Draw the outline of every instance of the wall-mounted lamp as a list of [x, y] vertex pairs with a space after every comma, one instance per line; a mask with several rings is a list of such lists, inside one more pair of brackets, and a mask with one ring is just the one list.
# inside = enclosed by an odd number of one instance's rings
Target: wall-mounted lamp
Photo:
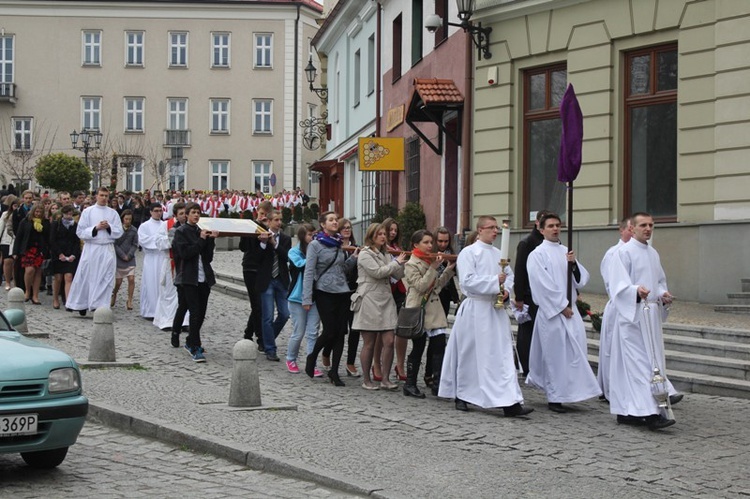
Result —
[[[478, 48], [478, 60], [490, 59], [492, 55], [489, 49], [490, 43], [490, 33], [493, 31], [491, 27], [482, 28], [481, 22], [475, 25], [469, 21], [475, 10], [476, 0], [456, 0], [460, 23], [446, 23], [450, 26], [458, 27], [471, 34], [473, 43]], [[434, 13], [425, 20], [425, 27], [430, 32], [435, 32], [443, 26], [443, 19]]]

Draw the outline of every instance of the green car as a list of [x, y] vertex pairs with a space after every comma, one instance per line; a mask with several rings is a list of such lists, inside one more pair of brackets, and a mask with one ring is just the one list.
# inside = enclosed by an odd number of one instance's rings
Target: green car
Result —
[[75, 443], [84, 424], [88, 409], [88, 399], [83, 395], [79, 368], [73, 359], [63, 352], [37, 341], [25, 337], [14, 330], [13, 326], [20, 324], [26, 319], [20, 310], [10, 310], [0, 314], [0, 453], [19, 453], [28, 465], [37, 468], [54, 468], [64, 461], [69, 446]]

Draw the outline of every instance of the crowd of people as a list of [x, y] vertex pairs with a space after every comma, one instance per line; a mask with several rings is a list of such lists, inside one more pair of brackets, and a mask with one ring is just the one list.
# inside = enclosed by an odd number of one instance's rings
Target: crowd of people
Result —
[[[661, 329], [672, 300], [657, 253], [648, 243], [654, 228], [652, 216], [640, 212], [621, 221], [621, 240], [607, 252], [599, 267], [609, 296], [602, 323], [599, 370], [596, 376], [588, 362], [585, 326], [575, 303], [578, 292], [589, 281], [589, 272], [560, 241], [561, 219], [555, 214], [540, 210], [533, 231], [518, 244], [514, 270], [501, 264], [500, 251], [494, 244], [500, 227], [494, 217], [482, 215], [458, 255], [453, 249], [449, 229], [419, 230], [402, 240], [397, 221], [391, 218], [369, 225], [360, 247], [353, 238], [351, 221], [332, 212], [321, 213], [318, 230], [311, 224], [298, 224], [295, 243], [282, 229], [280, 205], [308, 202], [302, 190], [268, 199], [239, 192], [171, 194], [165, 203], [165, 196], [112, 195], [103, 187], [93, 197], [81, 192], [58, 192], [54, 198], [25, 190], [19, 198], [9, 192], [2, 200], [0, 242], [6, 291], [15, 285], [25, 290], [26, 301], [40, 306], [39, 293], [46, 288], [54, 307], [85, 314], [102, 306], [115, 307], [122, 282], [127, 279], [126, 309], [134, 309], [136, 251], [143, 251], [139, 314], [161, 329], [170, 330], [172, 347], [187, 349], [194, 362], [207, 362], [200, 335], [215, 277], [211, 266], [217, 233], [199, 228], [199, 218], [233, 210], [250, 211], [261, 232], [240, 238], [243, 276], [251, 307], [243, 338], [255, 341], [268, 361], [281, 361], [276, 340], [291, 317], [293, 328], [283, 356], [288, 373], [300, 374], [300, 349], [305, 341], [304, 373], [311, 378], [326, 376], [333, 386], [346, 385], [339, 375], [346, 345], [343, 373], [369, 391], [401, 389], [406, 397], [426, 398], [418, 380], [424, 356], [424, 387], [435, 396], [453, 399], [457, 410], [468, 411], [470, 404], [485, 408], [502, 408], [506, 417], [526, 416], [534, 410], [524, 405], [519, 379], [545, 392], [549, 410], [565, 414], [569, 404], [599, 397], [608, 403], [618, 422], [658, 429], [674, 424], [668, 408], [682, 399], [666, 377]], [[407, 339], [396, 334], [400, 308], [424, 308], [423, 333]], [[509, 311], [519, 323], [517, 347], [513, 340]], [[448, 336], [448, 315], [452, 302], [457, 305], [453, 327]], [[654, 381], [655, 368], [664, 376]]]

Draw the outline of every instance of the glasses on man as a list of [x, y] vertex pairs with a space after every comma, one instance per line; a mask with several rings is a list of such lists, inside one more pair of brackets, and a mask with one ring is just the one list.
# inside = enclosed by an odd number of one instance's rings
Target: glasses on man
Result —
[[480, 227], [480, 229], [498, 230], [499, 230], [499, 227], [496, 225], [490, 225], [492, 226], [488, 226]]

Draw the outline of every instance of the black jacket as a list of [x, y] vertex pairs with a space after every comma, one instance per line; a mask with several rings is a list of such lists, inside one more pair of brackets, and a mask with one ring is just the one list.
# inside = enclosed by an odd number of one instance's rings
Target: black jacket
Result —
[[69, 228], [65, 228], [62, 222], [59, 220], [51, 223], [50, 238], [50, 258], [56, 261], [61, 253], [66, 256], [75, 255], [77, 260], [80, 260], [81, 250], [80, 240], [76, 233], [77, 227], [77, 223], [74, 222]]
[[[262, 249], [259, 240], [257, 236], [246, 236], [240, 238], [239, 248], [243, 253], [242, 265], [243, 271], [257, 272], [262, 258]], [[256, 224], [267, 231], [269, 229], [263, 224], [256, 221]]]
[[257, 277], [255, 283], [257, 292], [261, 293], [267, 289], [272, 277], [272, 271], [274, 252], [277, 256], [279, 265], [279, 279], [286, 289], [289, 285], [288, 253], [291, 248], [291, 238], [281, 231], [278, 235], [278, 244], [275, 249], [272, 244], [266, 244], [265, 250], [259, 247], [260, 251], [260, 259], [257, 272]]
[[215, 275], [211, 265], [215, 244], [215, 239], [210, 237], [204, 239], [200, 237], [200, 230], [198, 226], [187, 223], [177, 228], [172, 244], [175, 264], [175, 285], [198, 285], [199, 257], [202, 262], [205, 275], [205, 283], [212, 287], [216, 282]]
[[39, 248], [45, 258], [49, 258], [49, 248], [50, 224], [48, 220], [44, 219], [42, 221], [43, 232], [37, 232], [33, 227], [33, 222], [27, 218], [21, 221], [18, 228], [14, 245], [13, 254], [20, 256], [24, 254], [29, 248], [35, 245]]
[[544, 241], [544, 236], [534, 227], [528, 236], [521, 240], [517, 247], [516, 258], [514, 270], [514, 287], [515, 299], [527, 303], [531, 306], [533, 304], [527, 269], [527, 262], [529, 254]]

